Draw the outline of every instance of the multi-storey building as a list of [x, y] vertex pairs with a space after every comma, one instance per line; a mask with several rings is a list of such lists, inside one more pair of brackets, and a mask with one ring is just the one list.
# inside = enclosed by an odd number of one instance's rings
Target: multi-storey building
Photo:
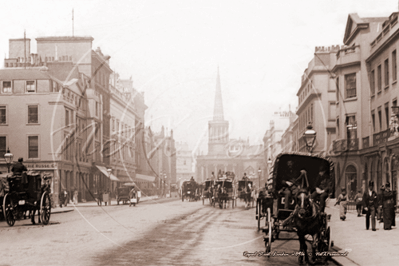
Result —
[[[30, 48], [30, 39], [10, 39], [10, 57], [5, 59], [5, 69], [1, 71], [2, 90], [0, 103], [4, 108], [8, 121], [1, 133], [7, 136], [5, 142], [16, 157], [24, 157], [28, 168], [34, 170], [41, 170], [48, 169], [54, 173], [53, 186], [54, 199], [57, 204], [59, 192], [63, 190], [79, 192], [79, 200], [90, 200], [96, 191], [111, 190], [111, 180], [118, 180], [115, 176], [107, 171], [110, 165], [109, 158], [103, 154], [110, 154], [109, 144], [110, 140], [110, 105], [109, 76], [112, 71], [109, 67], [109, 56], [103, 55], [100, 49], [92, 50], [93, 37], [45, 37], [37, 39], [37, 53], [28, 55]], [[27, 104], [27, 114], [21, 109], [11, 113], [10, 109], [20, 106], [21, 101]], [[22, 124], [11, 121], [27, 116], [27, 122]], [[30, 134], [25, 145], [23, 139]], [[21, 137], [22, 132], [26, 135]]]
[[296, 113], [298, 117], [298, 124], [294, 134], [297, 138], [297, 151], [302, 152], [307, 152], [306, 144], [303, 133], [307, 130], [307, 125], [311, 124], [313, 128], [317, 133], [315, 142], [313, 148], [313, 153], [327, 153], [332, 142], [335, 138], [335, 110], [336, 106], [335, 97], [335, 83], [330, 73], [335, 64], [335, 55], [340, 46], [332, 46], [330, 47], [316, 47], [314, 57], [309, 63], [307, 68], [302, 76], [301, 85], [297, 93], [298, 99], [298, 105]]
[[[290, 126], [296, 115], [290, 110], [288, 111], [282, 111], [274, 112], [272, 119], [269, 123], [270, 127], [266, 132], [263, 138], [264, 146], [264, 158], [267, 166], [266, 173], [270, 173], [271, 165], [270, 163], [274, 161], [278, 154], [289, 149], [289, 145], [288, 141], [290, 133], [285, 131], [290, 128]], [[286, 142], [283, 143], [284, 139]]]
[[136, 107], [134, 104], [134, 99], [136, 92], [133, 88], [133, 86], [124, 86], [119, 78], [117, 72], [110, 75], [110, 83], [111, 101], [110, 105], [111, 113], [111, 125], [110, 154], [104, 154], [104, 157], [110, 157], [110, 165], [112, 172], [119, 180], [119, 182], [113, 182], [112, 192], [115, 188], [115, 187], [127, 182], [134, 182], [136, 177], [135, 150], [135, 127], [137, 112]]
[[[385, 60], [392, 56], [393, 49], [388, 45], [391, 41], [390, 37], [385, 37], [383, 42], [379, 42], [390, 28], [392, 23], [384, 24], [387, 18], [361, 18], [356, 14], [349, 14], [344, 36], [344, 46], [340, 48], [336, 55], [336, 64], [332, 70], [335, 76], [336, 88], [336, 139], [333, 144], [332, 154], [335, 165], [337, 193], [341, 187], [346, 187], [347, 191], [353, 193], [360, 189], [364, 191], [368, 180], [373, 180], [378, 190], [382, 183], [382, 164], [389, 149], [380, 149], [380, 146], [385, 146], [385, 141], [380, 139], [387, 139], [387, 131], [389, 118], [390, 94], [394, 89], [389, 81], [382, 82], [384, 68], [386, 64], [380, 61]], [[389, 49], [385, 51], [381, 53], [381, 49]], [[374, 91], [377, 85], [377, 92]], [[374, 47], [370, 46], [374, 42]], [[388, 60], [388, 64], [393, 61]]]

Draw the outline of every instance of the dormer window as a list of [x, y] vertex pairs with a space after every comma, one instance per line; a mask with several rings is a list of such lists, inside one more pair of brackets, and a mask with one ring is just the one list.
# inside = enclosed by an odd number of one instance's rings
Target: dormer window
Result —
[[32, 93], [36, 92], [36, 90], [35, 81], [26, 81], [26, 90], [28, 93]]

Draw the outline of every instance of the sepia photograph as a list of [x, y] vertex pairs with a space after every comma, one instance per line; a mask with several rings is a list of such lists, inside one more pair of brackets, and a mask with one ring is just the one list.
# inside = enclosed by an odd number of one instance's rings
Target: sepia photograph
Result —
[[345, 0], [113, 0], [17, 0], [1, 2], [0, 17], [0, 197], [0, 266], [41, 265], [342, 265], [355, 266], [398, 265], [399, 231], [396, 226], [399, 198], [399, 92], [397, 63], [399, 50], [399, 0]]

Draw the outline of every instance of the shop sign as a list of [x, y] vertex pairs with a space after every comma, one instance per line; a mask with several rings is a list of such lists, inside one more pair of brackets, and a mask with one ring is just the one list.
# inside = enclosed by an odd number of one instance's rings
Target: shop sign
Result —
[[57, 163], [28, 163], [23, 164], [29, 169], [57, 169], [58, 165]]

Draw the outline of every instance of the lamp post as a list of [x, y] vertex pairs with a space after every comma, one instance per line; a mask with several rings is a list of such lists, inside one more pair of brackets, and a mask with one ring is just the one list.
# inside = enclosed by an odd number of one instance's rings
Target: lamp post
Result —
[[313, 128], [311, 124], [311, 122], [310, 121], [308, 127], [307, 125], [307, 130], [305, 131], [303, 135], [305, 139], [306, 147], [309, 153], [312, 153], [313, 147], [316, 137], [316, 132]]
[[272, 167], [272, 160], [270, 158], [270, 156], [267, 162], [268, 168], [268, 169], [269, 174]]
[[8, 147], [7, 152], [8, 153], [4, 154], [4, 157], [7, 165], [8, 171], [9, 174], [10, 172], [10, 166], [13, 160], [13, 155], [10, 151]]

